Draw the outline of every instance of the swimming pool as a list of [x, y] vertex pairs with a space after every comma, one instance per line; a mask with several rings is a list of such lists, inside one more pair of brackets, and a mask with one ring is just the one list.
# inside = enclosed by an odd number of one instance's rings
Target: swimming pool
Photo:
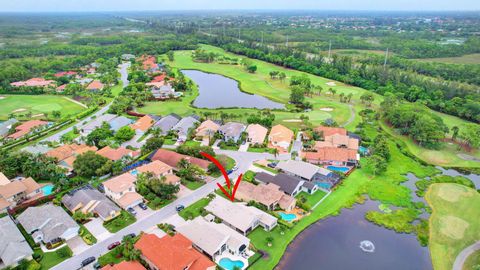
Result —
[[233, 270], [237, 268], [242, 269], [243, 269], [244, 265], [245, 264], [241, 261], [234, 261], [229, 258], [221, 258], [219, 262], [219, 266], [226, 270]]
[[133, 170], [130, 172], [132, 174], [130, 175], [137, 176], [138, 172], [137, 170]]
[[339, 171], [337, 172], [347, 173], [350, 169], [347, 167], [333, 166], [329, 166], [326, 168], [332, 171]]
[[331, 189], [332, 185], [333, 184], [321, 182], [316, 182], [316, 185], [321, 188], [328, 190]]
[[359, 148], [359, 152], [362, 154], [366, 154], [368, 152], [368, 148], [361, 146]]
[[285, 221], [290, 222], [296, 219], [297, 216], [296, 215], [291, 213], [289, 214], [283, 212], [279, 212], [280, 217]]
[[45, 197], [46, 196], [50, 195], [54, 192], [53, 191], [54, 186], [52, 185], [45, 185], [47, 186], [43, 186], [41, 189]]

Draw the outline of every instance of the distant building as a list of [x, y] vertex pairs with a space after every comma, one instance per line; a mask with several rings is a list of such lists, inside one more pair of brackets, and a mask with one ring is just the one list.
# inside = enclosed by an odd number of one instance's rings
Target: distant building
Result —
[[26, 122], [25, 122], [20, 125], [15, 127], [15, 133], [8, 135], [7, 138], [12, 139], [18, 139], [34, 131], [42, 128], [48, 125], [49, 123], [45, 121], [39, 120], [31, 120]]
[[104, 88], [105, 87], [103, 83], [102, 83], [98, 80], [94, 80], [88, 85], [86, 89], [90, 91], [96, 92], [98, 91], [102, 91]]
[[18, 120], [13, 118], [1, 123], [0, 124], [0, 138], [2, 138], [8, 135], [9, 132], [13, 125], [14, 125], [19, 122], [18, 121]]
[[136, 157], [140, 155], [140, 152], [131, 150], [124, 147], [113, 148], [109, 146], [107, 146], [97, 151], [97, 154], [107, 158], [113, 161], [116, 161], [121, 160], [127, 157], [135, 158]]
[[31, 79], [24, 81], [20, 81], [11, 83], [10, 85], [14, 87], [40, 87], [44, 88], [49, 87], [55, 87], [56, 85], [56, 81], [52, 80], [46, 80], [43, 78], [31, 78]]

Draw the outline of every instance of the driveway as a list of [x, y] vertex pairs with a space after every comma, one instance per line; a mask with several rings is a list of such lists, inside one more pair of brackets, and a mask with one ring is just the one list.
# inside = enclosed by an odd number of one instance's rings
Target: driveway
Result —
[[237, 150], [240, 152], [247, 152], [248, 149], [250, 144], [247, 142], [244, 144], [240, 145], [239, 149]]
[[173, 225], [174, 227], [178, 227], [183, 225], [187, 222], [184, 219], [177, 214], [175, 214], [165, 220], [164, 223]]
[[454, 270], [462, 270], [463, 268], [463, 266], [468, 257], [475, 252], [475, 251], [480, 250], [480, 241], [479, 241], [467, 247], [458, 254], [454, 262], [453, 269]]
[[98, 241], [104, 240], [112, 235], [103, 225], [103, 220], [99, 218], [95, 218], [89, 222], [84, 225]]
[[193, 191], [189, 189], [183, 185], [180, 185], [180, 189], [177, 195], [178, 198], [180, 198], [190, 195]]
[[80, 236], [77, 236], [67, 241], [67, 244], [73, 252], [74, 255], [80, 254], [81, 253], [88, 249], [89, 249], [90, 246], [86, 244]]
[[134, 209], [136, 212], [137, 213], [135, 217], [138, 219], [136, 220], [141, 220], [146, 218], [154, 214], [155, 211], [149, 208], [148, 208], [145, 210], [141, 209], [138, 205], [134, 207]]

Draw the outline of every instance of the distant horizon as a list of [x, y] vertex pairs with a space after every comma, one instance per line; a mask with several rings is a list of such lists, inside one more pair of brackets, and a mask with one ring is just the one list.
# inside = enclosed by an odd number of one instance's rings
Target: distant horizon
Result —
[[458, 0], [454, 2], [450, 0], [397, 0], [392, 2], [383, 0], [338, 0], [334, 1], [320, 0], [296, 0], [293, 4], [291, 0], [244, 0], [240, 1], [220, 0], [102, 0], [76, 0], [72, 1], [56, 0], [22, 0], [18, 1], [7, 1], [0, 6], [0, 12], [32, 13], [69, 12], [133, 12], [190, 11], [259, 11], [263, 10], [270, 11], [324, 11], [391, 12], [450, 12], [469, 11], [473, 12], [480, 11], [480, 1], [476, 0]]

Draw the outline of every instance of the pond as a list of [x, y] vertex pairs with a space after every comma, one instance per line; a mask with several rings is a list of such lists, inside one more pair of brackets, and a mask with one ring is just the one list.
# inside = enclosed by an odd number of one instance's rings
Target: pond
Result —
[[278, 103], [262, 96], [246, 93], [241, 91], [237, 81], [217, 74], [212, 74], [195, 70], [182, 70], [182, 73], [187, 76], [198, 85], [199, 95], [192, 104], [196, 107], [201, 108], [215, 109], [220, 108], [247, 108], [270, 109], [283, 109], [285, 108], [284, 104]]
[[[425, 270], [432, 269], [428, 248], [420, 246], [414, 234], [399, 234], [376, 225], [365, 220], [364, 215], [369, 210], [378, 210], [378, 202], [368, 201], [362, 205], [357, 205], [352, 209], [344, 209], [340, 215], [322, 220], [312, 225], [303, 232], [292, 242], [276, 269], [282, 270], [297, 269], [363, 269], [374, 270], [381, 269], [402, 270], [406, 269], [413, 270]], [[365, 241], [371, 241], [375, 247], [373, 252], [366, 252], [361, 249], [360, 244]]]
[[476, 174], [465, 174], [453, 169], [445, 169], [439, 166], [435, 167], [440, 170], [443, 175], [446, 175], [454, 177], [457, 176], [462, 176], [466, 178], [471, 180], [475, 185], [477, 189], [480, 189], [480, 175]]

